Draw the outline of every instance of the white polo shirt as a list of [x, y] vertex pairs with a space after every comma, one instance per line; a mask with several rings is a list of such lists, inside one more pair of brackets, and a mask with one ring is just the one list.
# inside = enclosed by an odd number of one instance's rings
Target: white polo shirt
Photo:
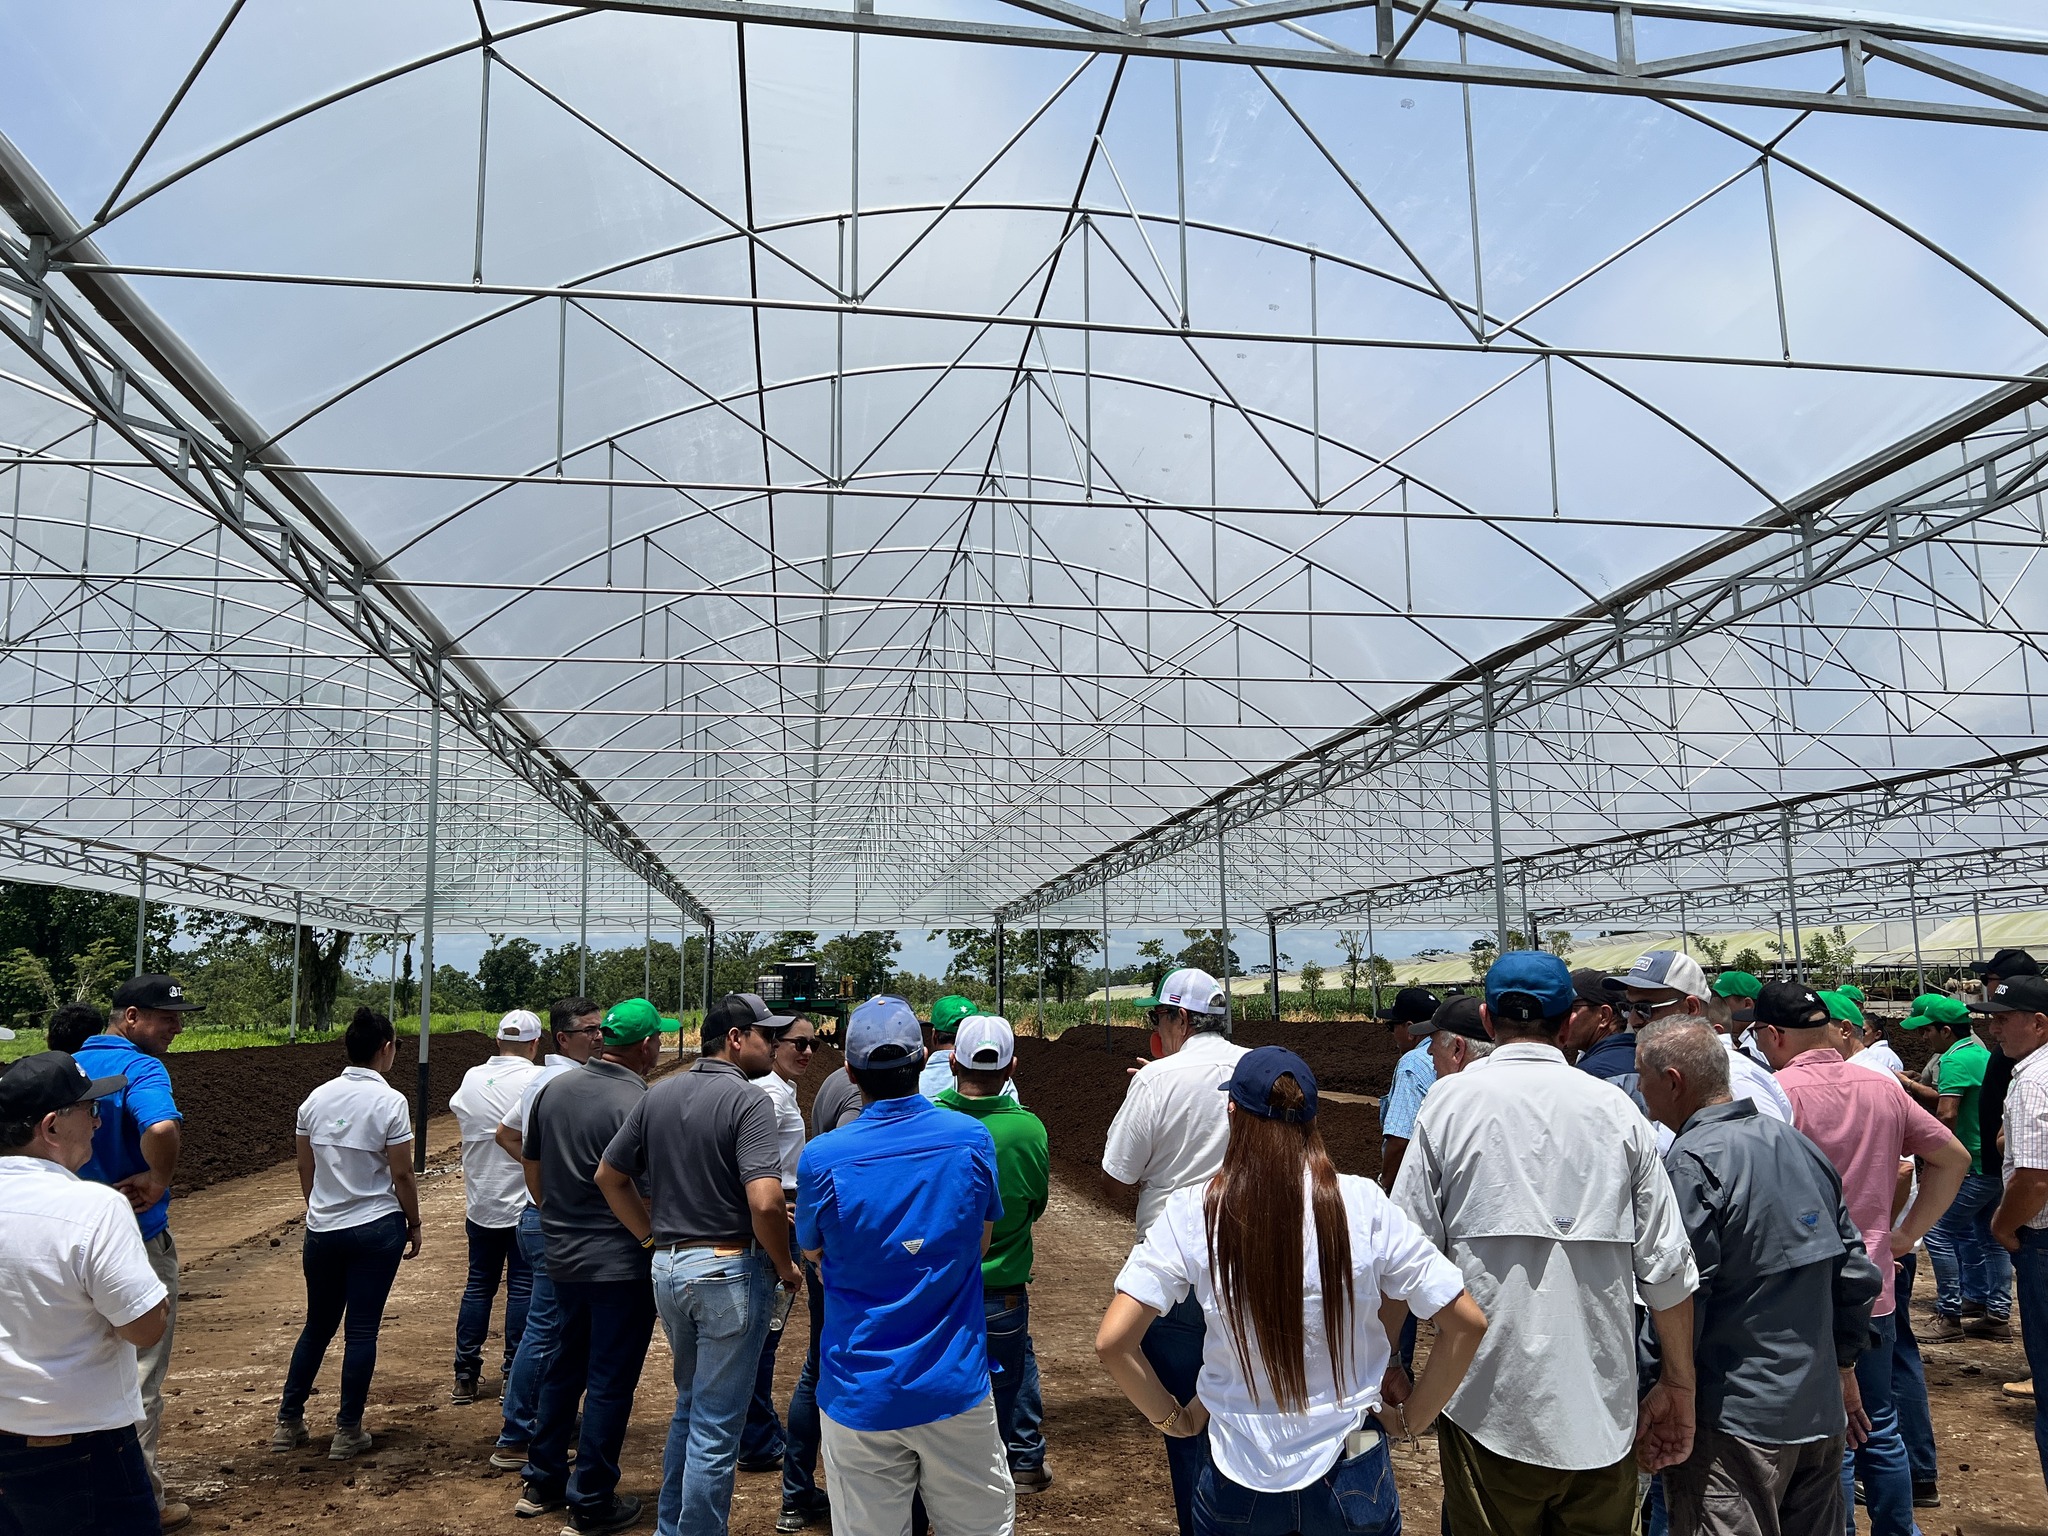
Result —
[[520, 1164], [495, 1143], [495, 1134], [506, 1115], [517, 1107], [526, 1086], [542, 1071], [538, 1064], [521, 1056], [497, 1055], [470, 1069], [449, 1102], [459, 1124], [467, 1219], [483, 1228], [501, 1229], [515, 1226], [530, 1200]]
[[1106, 1174], [1123, 1183], [1140, 1185], [1137, 1214], [1138, 1233], [1142, 1240], [1164, 1209], [1168, 1195], [1180, 1187], [1205, 1181], [1220, 1168], [1229, 1136], [1225, 1087], [1246, 1050], [1216, 1032], [1192, 1034], [1176, 1054], [1147, 1064], [1131, 1079], [1125, 1100], [1109, 1128], [1101, 1166]]
[[112, 1188], [83, 1180], [53, 1161], [19, 1155], [0, 1157], [0, 1342], [0, 1432], [32, 1436], [93, 1433], [142, 1421], [136, 1349], [112, 1332], [138, 1319], [166, 1298], [166, 1286], [152, 1271], [129, 1201]]
[[413, 1137], [407, 1100], [373, 1069], [353, 1065], [312, 1092], [298, 1110], [297, 1132], [312, 1141], [315, 1171], [306, 1220], [309, 1232], [339, 1230], [365, 1224], [403, 1209], [396, 1195], [388, 1159], [388, 1148], [409, 1143]]
[[798, 1186], [798, 1166], [805, 1143], [805, 1122], [798, 1101], [795, 1085], [772, 1071], [753, 1082], [775, 1107], [782, 1184], [786, 1192], [794, 1193]]
[[541, 1087], [561, 1074], [575, 1070], [580, 1064], [571, 1057], [548, 1053], [536, 1072], [524, 1080], [519, 1099], [503, 1116], [501, 1124], [514, 1130], [523, 1138], [534, 1099]]

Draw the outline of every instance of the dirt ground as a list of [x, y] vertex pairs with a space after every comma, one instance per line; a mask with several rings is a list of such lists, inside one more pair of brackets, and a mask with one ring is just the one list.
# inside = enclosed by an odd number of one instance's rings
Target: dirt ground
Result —
[[[271, 1455], [265, 1448], [285, 1365], [303, 1313], [298, 1257], [302, 1207], [289, 1165], [212, 1185], [172, 1208], [185, 1274], [164, 1434], [165, 1468], [174, 1488], [194, 1504], [196, 1529], [278, 1531], [324, 1528], [430, 1536], [493, 1530], [552, 1536], [553, 1520], [515, 1521], [516, 1478], [486, 1464], [499, 1424], [495, 1400], [457, 1409], [448, 1402], [454, 1321], [465, 1270], [462, 1185], [452, 1123], [444, 1114], [429, 1125], [430, 1170], [422, 1186], [427, 1239], [422, 1257], [402, 1267], [387, 1314], [367, 1421], [377, 1447], [355, 1463], [330, 1463], [320, 1454], [340, 1358], [336, 1343], [308, 1413], [316, 1454]], [[1104, 1052], [1100, 1038], [1022, 1043], [1018, 1078], [1023, 1096], [1048, 1122], [1056, 1155], [1054, 1201], [1039, 1227], [1033, 1330], [1044, 1380], [1053, 1488], [1018, 1503], [1020, 1529], [1048, 1533], [1103, 1527], [1166, 1536], [1173, 1524], [1161, 1445], [1093, 1360], [1092, 1335], [1132, 1236], [1129, 1219], [1097, 1198], [1091, 1165], [1140, 1040], [1134, 1031]], [[2048, 1530], [2048, 1511], [2027, 1412], [1999, 1400], [1998, 1384], [2022, 1370], [2019, 1346], [1968, 1342], [1925, 1348], [1942, 1463], [1943, 1508], [1921, 1512], [1926, 1536], [2011, 1536]], [[657, 1329], [625, 1449], [623, 1491], [654, 1495], [672, 1394], [668, 1352]], [[1384, 1089], [1393, 1054], [1377, 1030], [1362, 1040], [1311, 1042], [1310, 1060], [1329, 1050], [1331, 1075], [1359, 1093]], [[1411, 1531], [1434, 1531], [1439, 1493], [1433, 1443], [1396, 1449], [1396, 1466]], [[779, 1502], [778, 1478], [741, 1474], [732, 1511], [734, 1536], [769, 1536]], [[1363, 1173], [1376, 1128], [1368, 1105], [1340, 1105], [1352, 1126], [1330, 1137], [1347, 1169]], [[807, 1313], [798, 1306], [779, 1360], [778, 1393], [785, 1402], [802, 1359]], [[838, 1063], [823, 1052], [802, 1097]]]

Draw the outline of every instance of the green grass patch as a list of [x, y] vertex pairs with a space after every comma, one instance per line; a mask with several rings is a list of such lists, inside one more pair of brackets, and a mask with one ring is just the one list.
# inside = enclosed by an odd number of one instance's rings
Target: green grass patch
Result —
[[[197, 1024], [187, 1027], [171, 1046], [172, 1054], [249, 1048], [291, 1043], [287, 1026], [268, 1029], [226, 1029]], [[467, 1032], [494, 1033], [501, 1015], [493, 1012], [470, 1011], [433, 1015], [430, 1033], [437, 1035]], [[0, 1064], [47, 1049], [41, 1029], [21, 1029], [14, 1040], [0, 1040]], [[342, 1035], [340, 1028], [323, 1033], [302, 1029], [297, 1036], [299, 1043], [338, 1043]], [[417, 1017], [394, 1021], [401, 1037], [417, 1039]], [[673, 1035], [680, 1026], [676, 1019], [664, 1017], [664, 1034]], [[685, 1022], [694, 1035], [702, 1015], [694, 1013], [685, 1016]]]

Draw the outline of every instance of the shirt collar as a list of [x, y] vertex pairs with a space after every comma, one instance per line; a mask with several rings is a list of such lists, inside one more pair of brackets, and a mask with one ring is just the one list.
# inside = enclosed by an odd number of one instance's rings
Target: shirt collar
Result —
[[1203, 1030], [1190, 1035], [1183, 1043], [1177, 1055], [1203, 1055], [1228, 1051], [1234, 1045], [1227, 1036], [1212, 1030]]
[[1562, 1052], [1556, 1045], [1538, 1041], [1518, 1040], [1498, 1045], [1487, 1059], [1494, 1061], [1527, 1061], [1547, 1064], [1566, 1065]]
[[689, 1070], [693, 1072], [730, 1074], [747, 1080], [743, 1071], [730, 1061], [722, 1058], [705, 1058], [700, 1056]]
[[910, 1118], [925, 1112], [936, 1112], [936, 1106], [921, 1094], [914, 1092], [903, 1097], [883, 1100], [867, 1105], [861, 1117], [862, 1122], [900, 1118]]
[[961, 1111], [978, 1118], [1015, 1109], [1020, 1106], [1003, 1094], [974, 1098], [969, 1097], [950, 1088], [941, 1092], [934, 1102], [946, 1108]]
[[38, 1174], [55, 1175], [76, 1182], [82, 1182], [79, 1176], [56, 1162], [37, 1156], [22, 1154], [0, 1157], [0, 1176], [33, 1176]]
[[2026, 1055], [2015, 1060], [2013, 1070], [2015, 1078], [2021, 1073], [2040, 1069], [2040, 1064], [2048, 1062], [2048, 1046], [2038, 1047]]
[[1794, 1067], [1802, 1067], [1825, 1069], [1831, 1064], [1836, 1067], [1845, 1067], [1848, 1063], [1831, 1047], [1817, 1047], [1800, 1054], [1787, 1064], [1787, 1069]]
[[572, 1058], [563, 1055], [552, 1053], [546, 1053], [544, 1057], [544, 1065], [548, 1067], [573, 1068], [579, 1064]]
[[1738, 1099], [1730, 1102], [1704, 1106], [1688, 1119], [1679, 1134], [1681, 1138], [1699, 1126], [1757, 1116], [1755, 1103], [1747, 1099]]
[[598, 1056], [593, 1056], [584, 1066], [585, 1070], [592, 1071], [644, 1085], [645, 1080], [631, 1070], [618, 1063], [606, 1060]]
[[379, 1073], [369, 1067], [351, 1064], [343, 1068], [341, 1077], [383, 1083], [386, 1079]]

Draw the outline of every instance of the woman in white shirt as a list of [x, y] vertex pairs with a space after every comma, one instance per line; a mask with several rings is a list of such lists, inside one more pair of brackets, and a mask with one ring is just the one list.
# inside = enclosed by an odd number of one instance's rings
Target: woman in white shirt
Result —
[[[1286, 1049], [1268, 1045], [1245, 1055], [1229, 1083], [1230, 1136], [1222, 1167], [1207, 1183], [1175, 1190], [1122, 1271], [1097, 1338], [1098, 1355], [1130, 1400], [1166, 1436], [1207, 1435], [1211, 1461], [1196, 1486], [1193, 1525], [1196, 1536], [1358, 1536], [1399, 1530], [1399, 1508], [1382, 1414], [1406, 1437], [1425, 1429], [1461, 1382], [1487, 1324], [1458, 1271], [1368, 1179], [1338, 1175], [1316, 1128], [1317, 1086], [1304, 1061]], [[1208, 1326], [1197, 1395], [1180, 1404], [1162, 1386], [1139, 1346], [1148, 1325], [1193, 1291]], [[1436, 1342], [1412, 1391], [1386, 1386], [1392, 1340], [1410, 1310], [1436, 1322]]]
[[413, 1133], [406, 1099], [382, 1077], [394, 1064], [397, 1040], [387, 1017], [360, 1007], [344, 1036], [349, 1066], [306, 1098], [297, 1116], [297, 1164], [307, 1208], [302, 1264], [307, 1290], [307, 1318], [288, 1369], [271, 1450], [289, 1451], [308, 1443], [303, 1408], [337, 1328], [344, 1331], [344, 1355], [330, 1460], [345, 1460], [371, 1448], [361, 1422], [375, 1363], [382, 1314], [400, 1262], [420, 1252], [421, 1232], [417, 1187], [410, 1157]]

